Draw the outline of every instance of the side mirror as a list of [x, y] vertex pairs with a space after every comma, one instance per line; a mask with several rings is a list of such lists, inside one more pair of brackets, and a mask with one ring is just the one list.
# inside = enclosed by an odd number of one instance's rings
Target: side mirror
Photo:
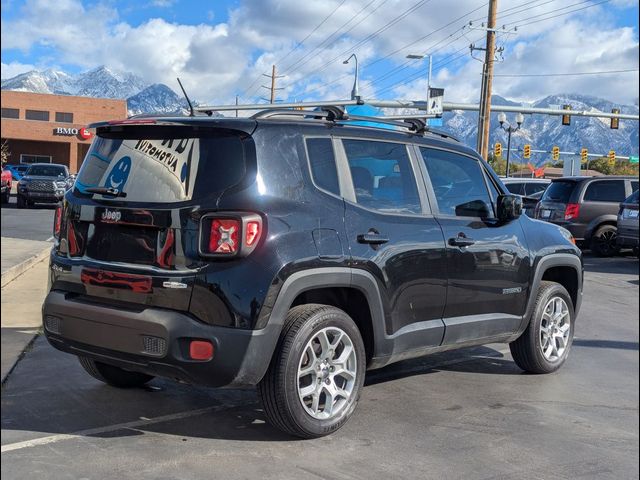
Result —
[[498, 197], [497, 204], [497, 216], [499, 221], [504, 222], [508, 222], [516, 219], [521, 216], [523, 208], [523, 200], [519, 195], [509, 194], [503, 194]]

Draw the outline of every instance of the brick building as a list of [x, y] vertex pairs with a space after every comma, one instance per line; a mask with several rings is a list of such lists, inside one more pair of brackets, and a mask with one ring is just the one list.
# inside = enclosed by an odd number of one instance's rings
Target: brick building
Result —
[[10, 155], [8, 164], [48, 162], [67, 165], [72, 173], [77, 172], [91, 144], [92, 134], [85, 127], [92, 122], [127, 118], [127, 106], [125, 100], [119, 100], [11, 91], [1, 90], [1, 134], [2, 142], [6, 141]]

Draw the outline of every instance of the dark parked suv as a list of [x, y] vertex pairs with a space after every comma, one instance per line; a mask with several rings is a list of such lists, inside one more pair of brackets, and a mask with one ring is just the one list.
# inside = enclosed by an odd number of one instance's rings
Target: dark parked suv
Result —
[[96, 136], [75, 183], [56, 212], [54, 231], [57, 240], [50, 257], [50, 290], [42, 307], [46, 338], [56, 348], [78, 356], [83, 367], [94, 377], [116, 387], [137, 387], [158, 376], [213, 386], [257, 385], [268, 420], [281, 429], [299, 437], [317, 437], [336, 431], [352, 415], [362, 390], [366, 370], [430, 353], [495, 342], [508, 342], [517, 365], [528, 372], [545, 373], [557, 370], [567, 358], [581, 301], [583, 270], [580, 251], [567, 230], [520, 215], [521, 197], [510, 195], [487, 164], [472, 150], [445, 135], [429, 132], [413, 121], [411, 129], [393, 130], [352, 125], [332, 108], [329, 113], [313, 112], [314, 118], [288, 119], [264, 112], [248, 119], [184, 118], [141, 118], [96, 125]]
[[46, 163], [35, 163], [30, 165], [28, 169], [18, 183], [17, 188], [17, 207], [20, 208], [30, 207], [36, 203], [57, 203], [61, 201], [67, 188], [71, 186], [69, 171], [65, 165]]
[[543, 195], [535, 210], [535, 218], [554, 223], [562, 226], [570, 231], [580, 246], [590, 249], [599, 256], [610, 256], [616, 254], [619, 249], [617, 242], [617, 216], [620, 203], [634, 191], [638, 189], [638, 177], [606, 176], [608, 177], [567, 177], [554, 179]]

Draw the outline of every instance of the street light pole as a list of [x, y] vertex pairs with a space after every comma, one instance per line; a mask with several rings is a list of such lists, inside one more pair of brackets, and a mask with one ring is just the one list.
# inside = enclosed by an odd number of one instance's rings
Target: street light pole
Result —
[[351, 58], [354, 58], [355, 62], [355, 74], [354, 83], [351, 94], [351, 100], [359, 100], [360, 97], [359, 92], [359, 75], [358, 60], [357, 56], [354, 52], [347, 60], [343, 61], [343, 64], [348, 64]]
[[510, 124], [506, 122], [506, 114], [502, 112], [499, 114], [498, 118], [501, 128], [508, 133], [507, 155], [505, 176], [508, 178], [509, 177], [510, 155], [511, 147], [510, 149], [511, 139], [511, 134], [519, 130], [524, 120], [524, 117], [521, 112], [516, 115], [516, 122], [517, 126], [515, 128]]
[[432, 75], [432, 55], [430, 54], [425, 55], [421, 54], [410, 54], [406, 56], [407, 59], [418, 60], [428, 57], [429, 63], [428, 67], [427, 88], [427, 99], [429, 99], [430, 94], [430, 90]]

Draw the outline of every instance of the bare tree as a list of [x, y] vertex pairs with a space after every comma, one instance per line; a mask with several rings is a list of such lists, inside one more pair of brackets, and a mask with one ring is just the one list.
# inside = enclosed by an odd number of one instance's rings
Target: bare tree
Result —
[[6, 140], [2, 142], [1, 147], [1, 164], [4, 166], [5, 163], [7, 163], [11, 154], [8, 148], [7, 142]]

